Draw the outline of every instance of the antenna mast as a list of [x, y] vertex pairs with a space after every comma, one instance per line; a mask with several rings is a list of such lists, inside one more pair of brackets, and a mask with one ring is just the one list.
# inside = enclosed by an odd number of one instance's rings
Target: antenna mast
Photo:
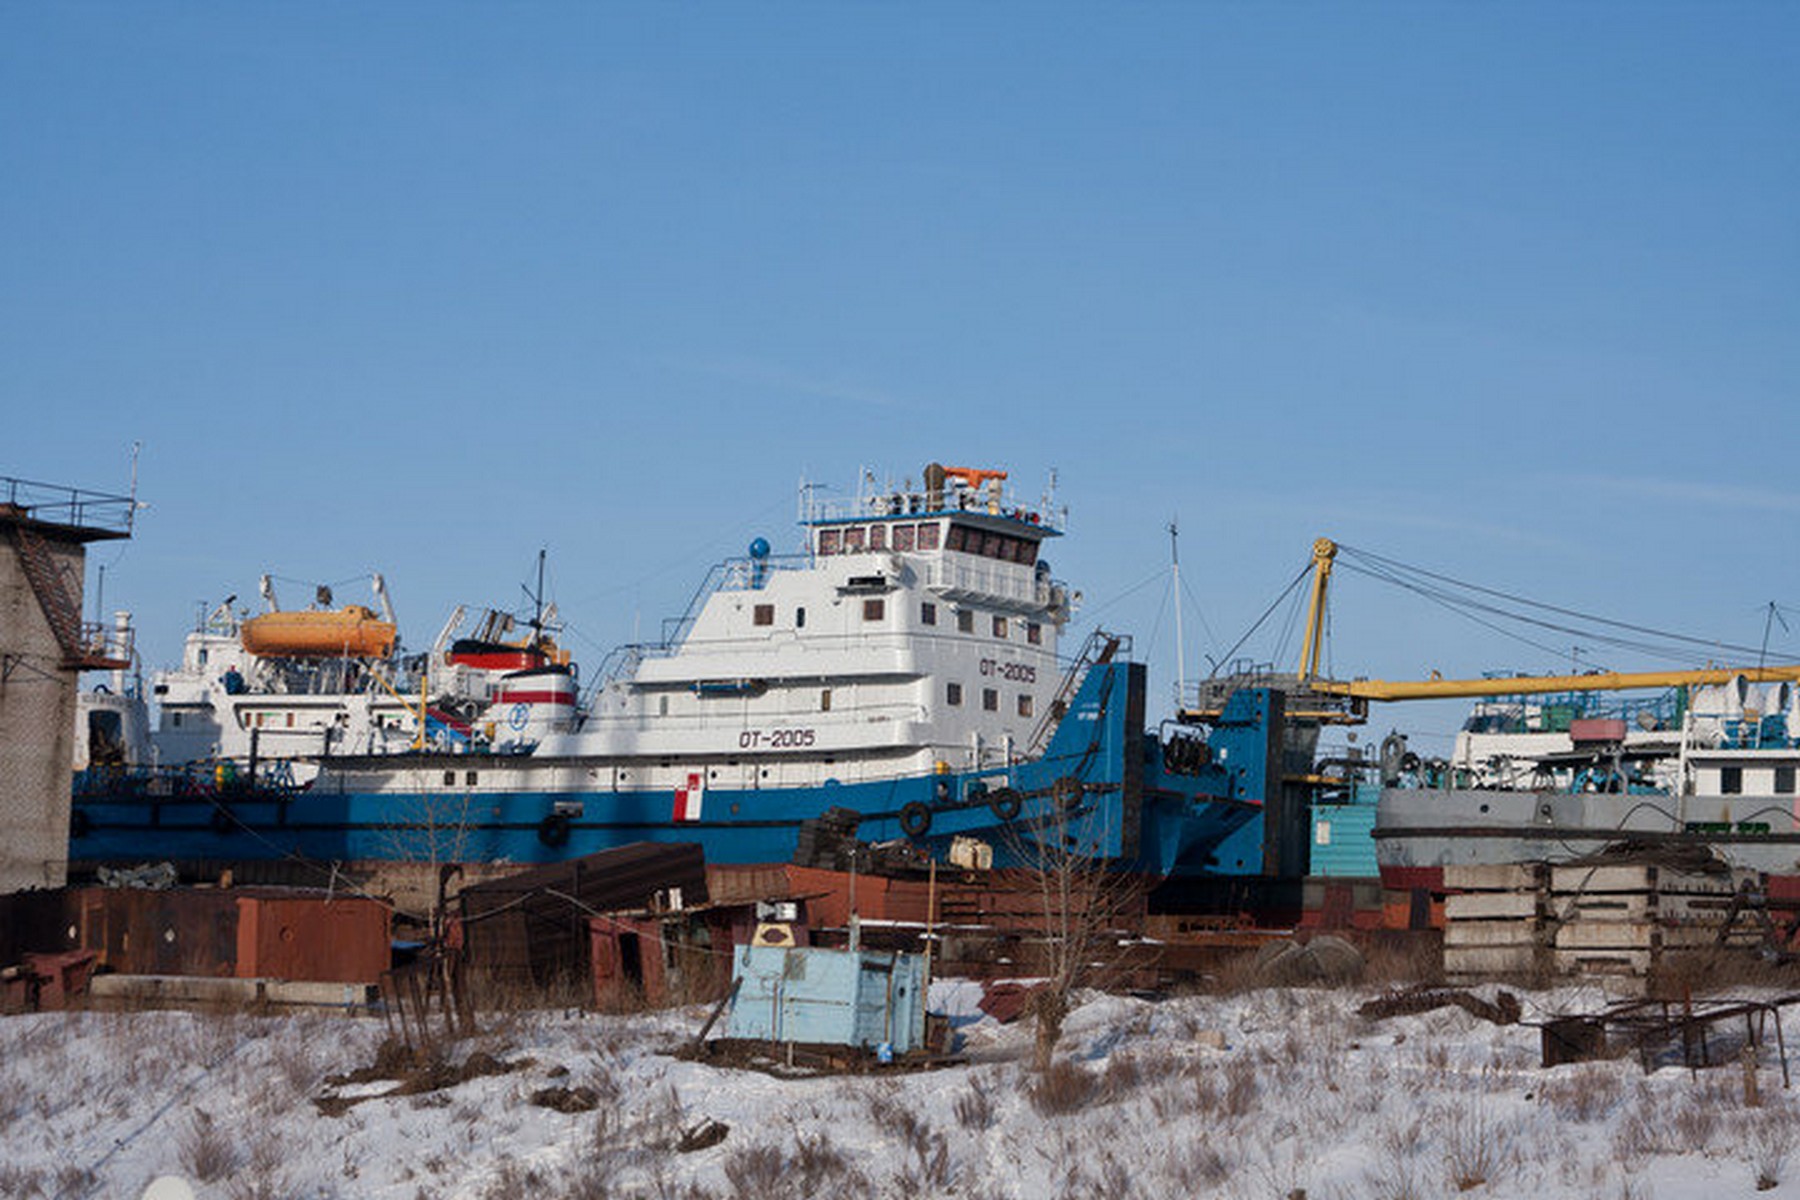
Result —
[[1178, 708], [1184, 703], [1185, 689], [1185, 672], [1184, 641], [1182, 617], [1182, 591], [1179, 567], [1178, 544], [1178, 517], [1171, 519], [1168, 528], [1171, 541], [1171, 552], [1172, 572], [1176, 606], [1175, 615], [1176, 649], [1176, 703]]

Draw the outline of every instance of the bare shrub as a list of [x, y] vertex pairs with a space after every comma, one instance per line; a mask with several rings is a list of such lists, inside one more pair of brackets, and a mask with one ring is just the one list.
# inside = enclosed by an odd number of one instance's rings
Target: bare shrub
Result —
[[1623, 1093], [1623, 1083], [1618, 1073], [1604, 1066], [1589, 1063], [1559, 1078], [1553, 1078], [1543, 1083], [1538, 1090], [1539, 1101], [1555, 1110], [1556, 1114], [1563, 1119], [1585, 1123], [1597, 1120], [1610, 1114], [1619, 1103]]
[[1769, 1191], [1780, 1185], [1795, 1146], [1795, 1114], [1790, 1111], [1771, 1110], [1755, 1122], [1748, 1139], [1750, 1148], [1749, 1160], [1755, 1175], [1755, 1186], [1757, 1191]]
[[44, 1179], [42, 1170], [25, 1168], [15, 1164], [0, 1162], [0, 1195], [26, 1200], [44, 1195]]
[[953, 1103], [953, 1110], [959, 1124], [964, 1129], [983, 1131], [993, 1126], [997, 1116], [997, 1107], [991, 1086], [976, 1077], [970, 1076], [966, 1090], [957, 1095]]
[[947, 1139], [911, 1106], [901, 1102], [892, 1094], [878, 1092], [868, 1098], [868, 1108], [877, 1127], [896, 1136], [907, 1151], [909, 1164], [904, 1182], [908, 1191], [921, 1185], [940, 1189], [949, 1186], [952, 1174]]
[[284, 1200], [292, 1194], [292, 1187], [285, 1170], [285, 1152], [277, 1136], [271, 1133], [262, 1137], [251, 1150], [247, 1163], [232, 1175], [225, 1192], [230, 1200]]
[[1230, 1167], [1225, 1158], [1203, 1133], [1198, 1139], [1173, 1151], [1170, 1156], [1169, 1171], [1180, 1192], [1189, 1195], [1211, 1194], [1231, 1175]]
[[1450, 1184], [1459, 1192], [1469, 1191], [1495, 1180], [1505, 1164], [1505, 1144], [1500, 1126], [1480, 1104], [1452, 1108], [1443, 1122], [1443, 1148]]
[[772, 1197], [786, 1196], [790, 1193], [792, 1181], [789, 1174], [787, 1155], [777, 1146], [770, 1143], [739, 1148], [727, 1156], [723, 1164], [723, 1171], [731, 1190], [731, 1195], [739, 1200], [767, 1200]]
[[205, 1183], [215, 1182], [229, 1175], [238, 1168], [240, 1160], [237, 1147], [207, 1112], [196, 1110], [191, 1117], [188, 1126], [178, 1137], [177, 1148], [180, 1163], [188, 1174]]
[[1249, 1115], [1256, 1107], [1261, 1085], [1255, 1063], [1247, 1057], [1240, 1056], [1230, 1060], [1225, 1067], [1225, 1083], [1220, 1104], [1221, 1111], [1227, 1117], [1241, 1117]]
[[1055, 1116], [1075, 1112], [1085, 1107], [1094, 1099], [1099, 1085], [1095, 1075], [1079, 1065], [1065, 1061], [1058, 1061], [1026, 1082], [1027, 1097], [1035, 1111], [1044, 1116]]

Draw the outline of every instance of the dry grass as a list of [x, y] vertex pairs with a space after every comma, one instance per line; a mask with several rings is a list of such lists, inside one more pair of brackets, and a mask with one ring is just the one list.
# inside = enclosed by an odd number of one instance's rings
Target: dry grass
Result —
[[236, 1143], [222, 1130], [208, 1113], [196, 1109], [177, 1141], [178, 1159], [187, 1173], [202, 1183], [211, 1183], [227, 1177], [238, 1169], [241, 1159]]
[[1610, 1066], [1588, 1063], [1564, 1075], [1546, 1080], [1535, 1093], [1539, 1102], [1550, 1107], [1564, 1120], [1583, 1123], [1592, 1122], [1610, 1115], [1619, 1104], [1624, 1093], [1624, 1083], [1619, 1071]]
[[1041, 1116], [1061, 1116], [1080, 1111], [1091, 1103], [1099, 1093], [1100, 1081], [1094, 1073], [1066, 1060], [1057, 1060], [1047, 1069], [1028, 1078], [1025, 1083], [1027, 1099], [1035, 1111]]

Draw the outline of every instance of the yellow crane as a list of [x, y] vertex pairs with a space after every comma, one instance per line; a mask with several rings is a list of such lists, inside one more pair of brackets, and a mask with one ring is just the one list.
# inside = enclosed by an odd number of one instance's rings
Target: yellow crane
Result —
[[1313, 545], [1313, 576], [1308, 617], [1304, 633], [1298, 677], [1300, 683], [1317, 693], [1374, 701], [1487, 697], [1509, 695], [1622, 690], [1723, 684], [1741, 676], [1749, 682], [1800, 682], [1800, 664], [1640, 672], [1598, 671], [1580, 674], [1446, 679], [1434, 673], [1431, 679], [1411, 681], [1360, 680], [1342, 681], [1317, 677], [1328, 583], [1338, 547], [1331, 539], [1320, 537]]

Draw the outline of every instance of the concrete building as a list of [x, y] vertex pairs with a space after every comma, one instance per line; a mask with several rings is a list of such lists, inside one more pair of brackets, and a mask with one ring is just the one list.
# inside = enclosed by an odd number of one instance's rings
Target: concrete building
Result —
[[130, 499], [0, 476], [0, 892], [62, 885], [66, 879], [72, 755], [79, 672], [120, 665], [107, 657], [101, 632], [81, 622], [86, 543], [129, 537], [136, 502]]

